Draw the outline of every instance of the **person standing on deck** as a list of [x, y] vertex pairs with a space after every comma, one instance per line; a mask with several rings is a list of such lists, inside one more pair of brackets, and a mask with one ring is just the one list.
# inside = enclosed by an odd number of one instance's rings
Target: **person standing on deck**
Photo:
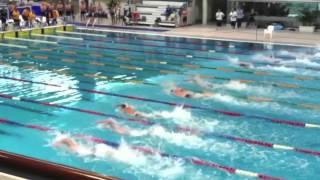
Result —
[[87, 6], [85, 2], [83, 1], [81, 1], [80, 6], [80, 20], [81, 22], [85, 20], [85, 18], [87, 11]]
[[96, 23], [97, 19], [96, 20], [97, 15], [96, 11], [96, 7], [94, 3], [92, 3], [89, 8], [88, 20], [87, 21], [86, 26], [87, 28], [89, 24], [92, 23], [92, 26], [93, 28]]
[[223, 19], [225, 15], [224, 14], [219, 8], [218, 11], [216, 13], [216, 23], [217, 29], [222, 26]]
[[242, 8], [238, 8], [236, 12], [237, 12], [237, 28], [241, 28], [244, 17], [244, 13]]
[[237, 13], [235, 9], [234, 9], [230, 12], [229, 16], [230, 20], [230, 23], [233, 29], [237, 28], [236, 27], [237, 21]]
[[71, 4], [69, 3], [71, 2], [67, 2], [65, 5], [66, 20], [64, 21], [69, 22], [73, 22], [74, 21], [73, 14], [73, 8]]

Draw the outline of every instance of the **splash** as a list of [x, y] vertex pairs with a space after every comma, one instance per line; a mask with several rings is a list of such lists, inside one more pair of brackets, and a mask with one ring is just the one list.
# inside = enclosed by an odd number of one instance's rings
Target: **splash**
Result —
[[152, 113], [151, 116], [155, 118], [160, 117], [166, 119], [171, 119], [175, 120], [179, 122], [183, 122], [187, 123], [187, 122], [192, 120], [192, 116], [191, 112], [183, 108], [183, 106], [178, 106], [173, 109], [173, 111], [157, 111]]
[[286, 73], [298, 73], [296, 69], [294, 68], [282, 66], [274, 66], [266, 65], [268, 66], [263, 66], [256, 68], [260, 70], [274, 71]]
[[239, 58], [233, 57], [228, 57], [228, 61], [232, 64], [234, 65], [238, 65], [240, 61], [239, 62]]
[[150, 135], [166, 140], [168, 142], [175, 144], [179, 146], [182, 146], [187, 148], [198, 149], [206, 147], [208, 147], [208, 145], [205, 141], [198, 137], [194, 135], [190, 135], [179, 133], [170, 132], [160, 126], [155, 126], [150, 129]]
[[249, 89], [248, 85], [245, 84], [240, 82], [241, 81], [231, 80], [233, 81], [229, 81], [228, 83], [221, 85], [222, 88], [222, 86], [228, 89], [234, 89], [232, 90], [242, 91], [247, 90]]

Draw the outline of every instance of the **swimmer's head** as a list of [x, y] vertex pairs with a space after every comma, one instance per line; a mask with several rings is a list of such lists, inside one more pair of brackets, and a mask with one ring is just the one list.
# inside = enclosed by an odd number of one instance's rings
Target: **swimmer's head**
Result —
[[187, 94], [186, 93], [185, 98], [191, 98], [191, 94]]
[[127, 105], [125, 104], [121, 104], [117, 106], [122, 109], [123, 109], [127, 107]]

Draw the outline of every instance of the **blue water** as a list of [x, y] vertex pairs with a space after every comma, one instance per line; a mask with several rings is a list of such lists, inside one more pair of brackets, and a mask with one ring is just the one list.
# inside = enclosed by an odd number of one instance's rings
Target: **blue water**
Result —
[[[287, 179], [318, 179], [317, 174], [320, 170], [320, 157], [292, 151], [275, 149], [229, 140], [222, 137], [199, 134], [190, 134], [176, 131], [175, 127], [179, 126], [197, 129], [209, 133], [213, 133], [289, 146], [316, 151], [320, 151], [319, 128], [306, 128], [274, 123], [257, 118], [229, 116], [206, 110], [194, 109], [183, 109], [168, 105], [114, 96], [84, 92], [78, 89], [85, 89], [191, 105], [246, 114], [313, 124], [319, 124], [320, 96], [319, 72], [320, 64], [320, 49], [316, 47], [306, 47], [219, 41], [118, 33], [89, 32], [81, 30], [74, 30], [85, 34], [68, 34], [58, 33], [53, 37], [34, 36], [29, 39], [56, 42], [56, 44], [11, 40], [2, 40], [1, 43], [24, 46], [28, 48], [1, 47], [0, 83], [1, 83], [0, 95], [7, 95], [45, 102], [49, 102], [65, 106], [100, 112], [121, 117], [117, 122], [131, 131], [140, 131], [145, 133], [139, 136], [120, 135], [108, 129], [99, 128], [96, 123], [107, 118], [86, 113], [4, 98], [0, 98], [0, 118], [6, 119], [28, 125], [36, 125], [55, 129], [55, 131], [43, 132], [33, 129], [0, 123], [0, 149], [8, 151], [125, 179], [248, 179], [248, 177], [229, 173], [209, 167], [202, 167], [180, 159], [144, 154], [130, 148], [134, 146], [148, 147], [172, 155], [177, 155], [184, 158], [193, 157], [235, 168]], [[113, 156], [100, 156], [82, 155], [59, 148], [53, 147], [52, 143], [57, 137], [58, 130], [67, 134], [85, 134], [121, 144]], [[116, 105], [127, 102], [139, 111], [159, 116], [144, 119], [157, 124], [152, 127], [124, 120], [131, 117], [119, 111]], [[174, 96], [168, 92], [175, 85], [199, 93], [213, 93], [210, 97], [195, 99], [187, 99]], [[206, 89], [189, 81], [198, 75], [206, 75], [212, 78], [201, 78], [211, 86]], [[96, 146], [93, 142], [73, 137], [86, 148]], [[254, 102], [250, 97], [267, 98], [273, 102]], [[284, 84], [296, 85], [296, 88], [280, 87]], [[251, 64], [249, 68], [240, 66], [239, 62]], [[5, 77], [27, 80], [33, 82], [22, 82]], [[252, 83], [241, 83], [240, 80], [252, 80]], [[60, 87], [41, 84], [38, 82], [59, 85]], [[104, 37], [96, 37], [92, 34], [106, 35]], [[189, 65], [198, 66], [203, 68], [193, 68]], [[71, 37], [79, 39], [66, 39]]]

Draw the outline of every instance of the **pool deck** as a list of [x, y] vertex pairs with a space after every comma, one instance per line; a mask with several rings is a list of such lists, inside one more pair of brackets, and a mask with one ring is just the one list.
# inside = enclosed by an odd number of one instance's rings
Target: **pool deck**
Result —
[[[207, 26], [199, 25], [192, 25], [194, 26], [189, 26], [177, 28], [171, 30], [163, 33], [163, 34], [172, 35], [183, 36], [205, 38], [221, 39], [230, 40], [250, 41], [257, 42], [269, 42], [269, 39], [264, 39], [263, 34], [263, 29], [258, 29], [253, 28], [249, 29], [245, 29], [245, 28], [234, 30], [229, 27], [223, 27], [217, 30], [215, 25], [205, 25]], [[291, 44], [318, 46], [320, 45], [320, 32], [312, 33], [303, 33], [295, 31], [275, 31], [273, 34], [272, 43]]]
[[[286, 30], [282, 31], [274, 31], [272, 40], [264, 39], [263, 34], [263, 29], [259, 29], [251, 28], [247, 29], [245, 28], [233, 30], [231, 27], [223, 27], [217, 30], [215, 25], [205, 25], [207, 26], [199, 25], [193, 25], [191, 26], [182, 27], [176, 28], [168, 29], [168, 31], [162, 32], [156, 32], [158, 31], [151, 32], [143, 29], [139, 30], [130, 29], [124, 28], [117, 28], [119, 29], [110, 28], [94, 27], [96, 28], [88, 27], [89, 29], [98, 31], [113, 32], [129, 33], [149, 35], [158, 35], [165, 36], [182, 37], [223, 40], [230, 41], [241, 41], [259, 43], [266, 43], [281, 44], [297, 46], [303, 46], [320, 47], [320, 32], [310, 33], [303, 33], [295, 31], [290, 31]], [[87, 29], [87, 28], [79, 26], [78, 29]]]

